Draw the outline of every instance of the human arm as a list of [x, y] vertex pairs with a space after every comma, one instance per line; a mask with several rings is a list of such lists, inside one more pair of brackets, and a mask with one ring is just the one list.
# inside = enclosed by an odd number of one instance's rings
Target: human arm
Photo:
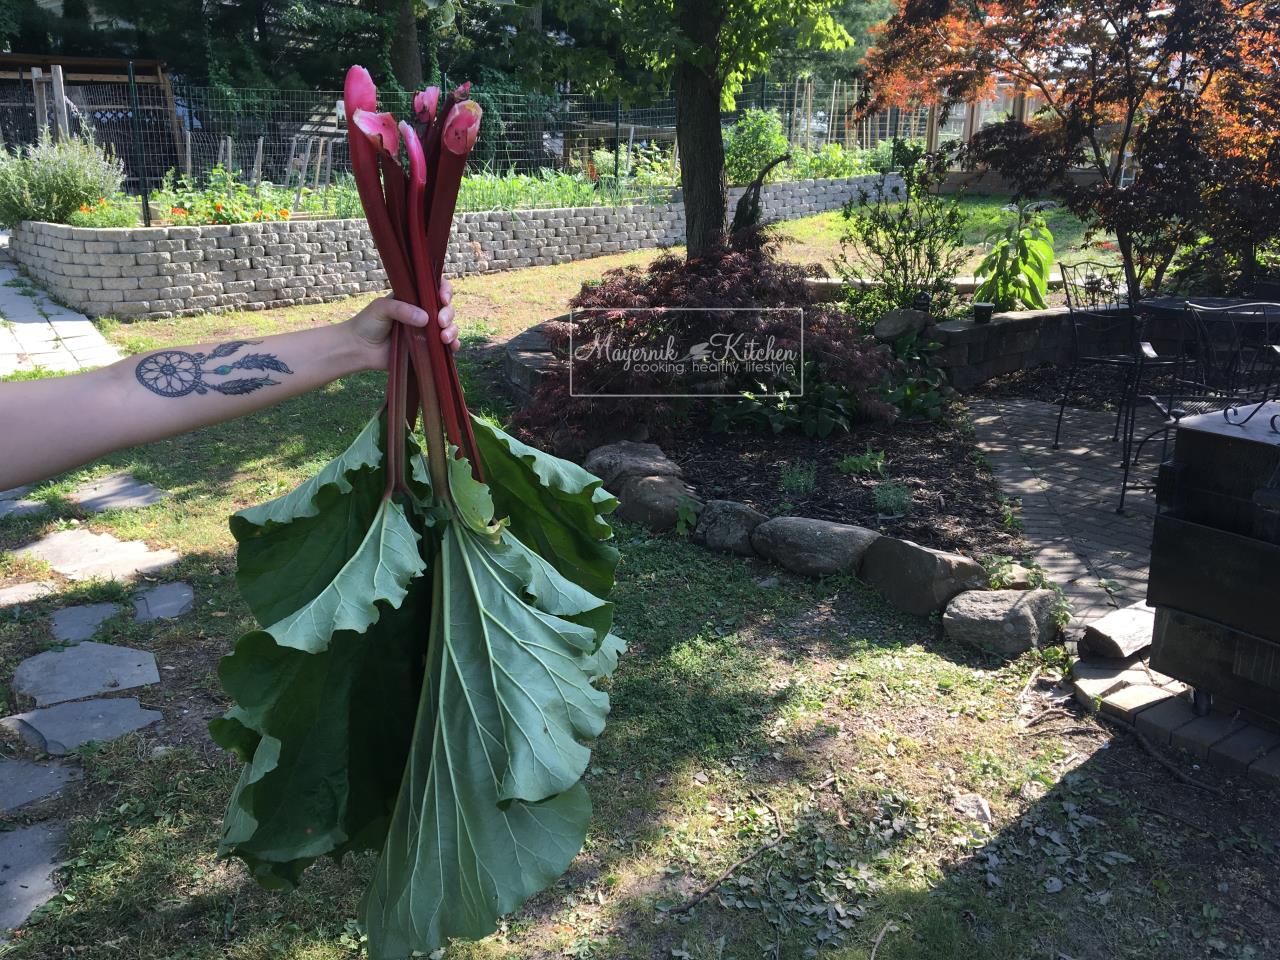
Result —
[[[0, 384], [0, 490], [42, 480], [116, 450], [169, 437], [212, 424], [237, 418], [315, 389], [335, 379], [363, 370], [387, 369], [390, 333], [395, 322], [422, 327], [429, 322], [426, 312], [410, 304], [379, 297], [346, 322], [272, 336], [150, 351], [83, 374]], [[451, 306], [442, 307], [439, 318], [441, 340], [457, 349], [458, 333]], [[452, 292], [446, 280], [441, 287], [441, 299], [447, 304]]]

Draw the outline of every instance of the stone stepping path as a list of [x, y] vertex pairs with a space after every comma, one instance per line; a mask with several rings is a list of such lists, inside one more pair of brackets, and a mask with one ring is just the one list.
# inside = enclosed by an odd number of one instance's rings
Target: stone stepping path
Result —
[[0, 723], [19, 734], [34, 750], [56, 756], [65, 755], [89, 742], [108, 742], [129, 733], [147, 727], [163, 718], [159, 711], [142, 709], [137, 698], [111, 698], [69, 702], [6, 717]]
[[159, 502], [168, 496], [167, 492], [137, 480], [128, 473], [116, 473], [85, 483], [70, 494], [68, 498], [92, 514], [110, 510], [145, 507]]
[[184, 582], [175, 582], [160, 585], [146, 590], [133, 600], [136, 622], [143, 623], [159, 619], [169, 619], [178, 617], [190, 611], [194, 605], [194, 592], [190, 585]]
[[108, 343], [88, 317], [54, 302], [45, 292], [26, 282], [19, 286], [4, 286], [8, 282], [23, 279], [10, 261], [0, 261], [0, 316], [10, 324], [0, 327], [0, 375], [39, 369], [54, 371], [78, 371], [112, 363], [120, 359], [118, 351]]
[[0, 832], [0, 931], [16, 927], [23, 923], [32, 912], [57, 893], [52, 880], [52, 872], [59, 864], [66, 833], [65, 825], [55, 822], [47, 822]]
[[63, 650], [48, 651], [24, 660], [15, 671], [13, 685], [17, 692], [33, 699], [38, 708], [158, 683], [159, 675], [155, 657], [151, 653], [130, 648], [94, 642], [84, 642]]
[[0, 814], [9, 814], [28, 804], [54, 795], [69, 783], [81, 779], [82, 773], [77, 767], [55, 762], [39, 763], [23, 759], [0, 759]]
[[55, 571], [75, 581], [97, 578], [120, 579], [144, 573], [154, 573], [178, 561], [180, 555], [174, 550], [152, 550], [143, 541], [121, 541], [107, 533], [95, 534], [85, 530], [65, 530], [49, 534], [34, 543], [14, 552], [19, 557], [43, 560]]
[[22, 583], [0, 589], [0, 608], [26, 603], [54, 592], [55, 584], [45, 581]]
[[76, 643], [89, 639], [103, 622], [116, 614], [121, 608], [119, 604], [111, 603], [97, 603], [68, 607], [55, 612], [52, 617], [52, 631], [55, 639], [65, 643]]
[[23, 516], [38, 512], [46, 508], [44, 503], [23, 498], [23, 495], [32, 489], [31, 485], [27, 485], [0, 491], [0, 519], [9, 516]]

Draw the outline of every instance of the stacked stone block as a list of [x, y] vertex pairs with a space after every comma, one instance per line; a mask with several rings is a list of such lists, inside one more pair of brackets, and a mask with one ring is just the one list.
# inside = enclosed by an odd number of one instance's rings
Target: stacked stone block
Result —
[[[386, 290], [386, 276], [364, 220], [304, 220], [223, 225], [101, 229], [32, 222], [19, 223], [10, 237], [10, 254], [36, 280], [67, 305], [93, 316], [162, 318], [220, 310], [253, 309], [325, 302], [362, 292]], [[671, 202], [628, 206], [469, 212], [457, 215], [445, 263], [446, 275], [460, 275], [556, 263], [683, 242], [684, 206], [678, 192]], [[875, 185], [877, 176], [821, 181], [808, 180], [767, 185], [762, 191], [762, 205], [767, 219], [791, 219], [839, 208], [862, 184]], [[730, 218], [743, 187], [730, 190], [728, 209]]]

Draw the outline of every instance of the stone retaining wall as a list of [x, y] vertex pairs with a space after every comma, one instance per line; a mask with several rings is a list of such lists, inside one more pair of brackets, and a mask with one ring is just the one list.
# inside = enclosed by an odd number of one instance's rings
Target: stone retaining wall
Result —
[[[364, 220], [301, 221], [180, 227], [97, 229], [24, 221], [12, 231], [10, 254], [36, 280], [61, 301], [92, 316], [162, 317], [228, 309], [256, 309], [318, 302], [386, 288], [386, 279]], [[684, 205], [678, 194], [670, 203], [608, 207], [470, 212], [457, 215], [446, 259], [446, 274], [456, 275], [567, 262], [576, 259], [683, 242]], [[878, 176], [816, 181], [810, 180], [766, 185], [761, 201], [767, 219], [786, 220], [839, 208], [861, 184], [876, 184]], [[730, 215], [744, 188], [733, 188], [728, 199]]]

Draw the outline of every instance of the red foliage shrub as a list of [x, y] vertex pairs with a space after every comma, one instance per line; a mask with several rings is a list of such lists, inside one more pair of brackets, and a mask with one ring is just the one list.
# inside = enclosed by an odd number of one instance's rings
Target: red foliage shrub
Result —
[[[775, 259], [776, 241], [754, 233], [737, 236], [732, 245], [690, 261], [664, 252], [646, 267], [630, 266], [608, 270], [599, 283], [587, 283], [570, 302], [575, 309], [596, 311], [577, 318], [572, 331], [575, 351], [597, 340], [610, 340], [612, 348], [652, 347], [670, 334], [686, 345], [723, 333], [773, 344], [778, 348], [800, 350], [796, 315], [724, 309], [785, 307], [803, 310], [803, 355], [810, 377], [816, 371], [820, 382], [834, 384], [856, 399], [859, 414], [867, 418], [891, 418], [895, 410], [881, 399], [879, 388], [888, 378], [894, 363], [891, 353], [858, 328], [854, 320], [835, 306], [816, 302], [806, 277], [823, 275], [816, 265], [800, 266]], [[619, 369], [618, 364], [579, 354], [573, 365], [573, 393], [570, 397], [568, 356], [571, 323], [548, 324], [546, 332], [562, 358], [544, 377], [531, 402], [516, 423], [523, 429], [544, 437], [557, 437], [557, 447], [573, 449], [573, 438], [593, 443], [604, 428], [613, 436], [644, 432], [660, 437], [683, 421], [704, 425], [718, 401], [661, 395], [735, 392], [757, 386], [741, 377], [730, 385], [718, 378]], [[623, 308], [704, 308], [671, 314], [626, 311]], [[625, 398], [584, 395], [600, 391], [659, 395]], [[798, 390], [798, 377], [787, 388]]]

